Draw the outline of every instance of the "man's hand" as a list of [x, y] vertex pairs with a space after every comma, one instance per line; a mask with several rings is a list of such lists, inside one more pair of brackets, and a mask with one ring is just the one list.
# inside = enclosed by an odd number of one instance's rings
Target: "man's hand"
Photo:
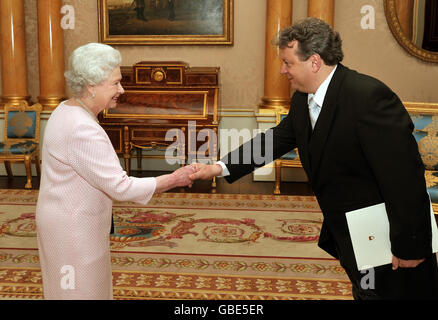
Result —
[[404, 260], [393, 256], [392, 261], [392, 269], [395, 270], [399, 268], [414, 268], [416, 267], [424, 261], [426, 259], [410, 260]]
[[194, 163], [190, 165], [195, 168], [196, 172], [192, 174], [189, 176], [191, 180], [199, 180], [197, 179], [207, 180], [211, 179], [216, 176], [218, 176], [222, 174], [222, 167], [218, 164], [209, 165], [200, 163]]
[[192, 178], [191, 180], [189, 176], [195, 172], [196, 170], [194, 166], [192, 165], [186, 165], [188, 166], [181, 167], [173, 172], [171, 175], [172, 175], [174, 179], [173, 182], [175, 187], [183, 187], [187, 186], [191, 187], [193, 183]]

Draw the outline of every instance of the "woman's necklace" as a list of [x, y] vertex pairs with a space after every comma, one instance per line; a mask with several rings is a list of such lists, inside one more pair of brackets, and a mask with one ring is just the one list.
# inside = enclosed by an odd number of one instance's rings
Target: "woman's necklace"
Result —
[[84, 109], [91, 115], [92, 115], [93, 118], [98, 124], [99, 122], [96, 116], [86, 105], [83, 101], [78, 98], [75, 98]]

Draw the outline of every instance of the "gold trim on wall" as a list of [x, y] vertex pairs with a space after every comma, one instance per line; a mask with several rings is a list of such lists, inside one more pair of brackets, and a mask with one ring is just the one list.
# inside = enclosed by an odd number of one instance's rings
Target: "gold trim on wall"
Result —
[[406, 109], [409, 113], [434, 114], [432, 115], [434, 115], [438, 114], [438, 103], [417, 102], [403, 102], [404, 105]]
[[248, 108], [241, 108], [237, 107], [233, 108], [229, 106], [230, 107], [225, 107], [221, 108], [221, 111], [224, 112], [254, 112], [258, 111], [256, 109]]

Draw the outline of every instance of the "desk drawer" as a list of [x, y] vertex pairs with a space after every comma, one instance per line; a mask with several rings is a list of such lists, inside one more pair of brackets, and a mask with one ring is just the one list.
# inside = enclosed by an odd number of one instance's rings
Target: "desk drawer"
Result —
[[[130, 137], [131, 142], [135, 145], [146, 146], [151, 146], [166, 147], [170, 145], [175, 142], [178, 138], [182, 145], [181, 147], [183, 147], [185, 143], [185, 139], [183, 133], [180, 129], [172, 128], [160, 128], [153, 127], [149, 128], [131, 128]], [[168, 141], [166, 141], [166, 135], [168, 132]]]

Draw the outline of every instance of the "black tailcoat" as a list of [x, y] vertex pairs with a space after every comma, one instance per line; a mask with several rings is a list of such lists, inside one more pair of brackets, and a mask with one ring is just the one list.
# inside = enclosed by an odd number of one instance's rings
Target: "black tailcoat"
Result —
[[[312, 133], [309, 115], [307, 93], [296, 92], [292, 98], [289, 114], [281, 123], [272, 129], [273, 159], [278, 158], [297, 146], [302, 164], [323, 213], [324, 219], [319, 242], [320, 247], [338, 259], [350, 275], [354, 274], [359, 277], [345, 217], [345, 212], [384, 202], [388, 213], [392, 251], [395, 256], [404, 259], [418, 259], [432, 256], [429, 202], [424, 175], [424, 166], [412, 131], [414, 127], [409, 115], [402, 103], [395, 93], [379, 80], [359, 73], [339, 64], [329, 85], [318, 120]], [[230, 183], [251, 172], [257, 167], [267, 163], [230, 163], [237, 152], [240, 159], [244, 159], [242, 150], [249, 150], [242, 146], [222, 159], [231, 173], [226, 178]], [[267, 135], [262, 135], [246, 143], [253, 145], [261, 141], [263, 151]]]

